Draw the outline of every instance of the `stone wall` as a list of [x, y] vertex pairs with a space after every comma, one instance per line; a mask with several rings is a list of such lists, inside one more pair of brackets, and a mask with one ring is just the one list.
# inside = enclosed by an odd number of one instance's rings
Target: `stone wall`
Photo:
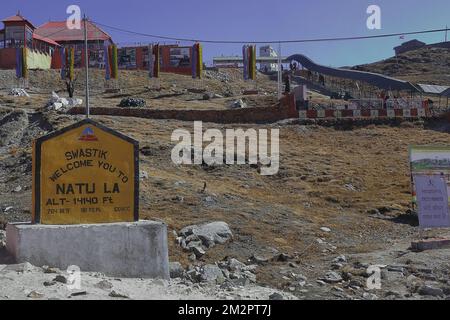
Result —
[[[289, 95], [282, 98], [279, 105], [268, 107], [248, 108], [225, 110], [158, 110], [146, 108], [130, 108], [108, 107], [95, 107], [90, 109], [90, 115], [102, 115], [119, 116], [134, 117], [154, 119], [171, 119], [185, 121], [199, 121], [219, 123], [271, 123], [285, 119], [298, 118], [298, 112], [296, 109], [294, 95]], [[74, 107], [67, 112], [70, 114], [85, 114], [85, 107]]]

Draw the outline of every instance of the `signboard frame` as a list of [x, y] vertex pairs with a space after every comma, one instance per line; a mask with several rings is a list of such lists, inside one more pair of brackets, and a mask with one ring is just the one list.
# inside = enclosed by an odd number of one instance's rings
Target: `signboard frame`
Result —
[[[439, 175], [443, 178], [447, 185], [447, 190], [449, 209], [450, 210], [450, 145], [410, 145], [408, 149], [409, 158], [412, 202], [413, 208], [418, 210], [418, 202], [414, 177], [424, 175], [430, 176], [435, 175]], [[421, 153], [427, 154], [423, 158], [416, 156]], [[419, 231], [423, 229], [420, 225]], [[413, 158], [420, 159], [414, 161]]]
[[90, 125], [106, 132], [133, 145], [134, 175], [133, 188], [134, 199], [133, 212], [134, 221], [139, 221], [139, 142], [123, 134], [87, 118], [37, 139], [33, 141], [33, 154], [32, 175], [33, 179], [32, 184], [33, 188], [32, 195], [32, 224], [41, 224], [41, 171], [42, 165], [41, 160], [43, 143], [49, 140], [57, 137], [72, 130], [76, 129], [85, 125]]
[[[414, 177], [414, 182], [418, 199], [418, 210], [419, 226], [421, 229], [444, 228], [450, 227], [449, 206], [447, 184], [445, 180], [441, 175], [435, 174], [431, 175], [417, 174]], [[444, 193], [442, 201], [439, 199], [439, 195], [435, 195], [436, 191], [441, 195]], [[428, 185], [428, 189], [426, 192], [424, 186]], [[434, 188], [430, 193], [430, 186]], [[435, 211], [442, 209], [440, 208], [445, 207], [442, 211]], [[434, 184], [436, 183], [441, 186], [438, 187]], [[439, 204], [444, 204], [444, 206], [439, 206]], [[432, 201], [433, 205], [429, 205]], [[429, 206], [425, 206], [427, 202]], [[429, 184], [424, 182], [429, 181]]]

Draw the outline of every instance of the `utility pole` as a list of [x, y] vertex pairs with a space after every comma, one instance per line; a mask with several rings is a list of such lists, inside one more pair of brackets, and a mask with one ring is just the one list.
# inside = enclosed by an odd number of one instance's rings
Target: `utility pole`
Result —
[[278, 77], [277, 81], [278, 89], [278, 99], [280, 100], [282, 96], [282, 84], [281, 86], [282, 78], [282, 69], [281, 71], [282, 60], [281, 53], [282, 55], [281, 48], [281, 42], [279, 42], [278, 45]]
[[85, 52], [85, 81], [85, 91], [86, 111], [86, 118], [89, 118], [90, 114], [90, 109], [89, 88], [89, 66], [88, 45], [88, 38], [87, 23], [87, 19], [85, 14], [84, 17], [84, 32]]
[[445, 38], [445, 42], [447, 42], [447, 41], [448, 37], [447, 39], [448, 31], [448, 25], [446, 25]]

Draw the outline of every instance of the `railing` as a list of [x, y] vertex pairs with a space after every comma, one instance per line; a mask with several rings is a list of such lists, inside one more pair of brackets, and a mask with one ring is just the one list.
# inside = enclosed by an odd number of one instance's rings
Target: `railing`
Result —
[[403, 119], [418, 119], [431, 117], [434, 115], [429, 108], [425, 107], [424, 108], [400, 109], [385, 109], [381, 110], [375, 109], [359, 110], [334, 110], [336, 109], [312, 110], [313, 109], [299, 111], [299, 118], [302, 120], [318, 120], [349, 119], [394, 119], [398, 118]]
[[419, 98], [395, 98], [386, 100], [380, 99], [354, 99], [349, 101], [349, 109], [353, 110], [362, 109], [360, 110], [374, 109], [378, 110], [385, 109], [415, 109], [423, 107], [423, 101]]

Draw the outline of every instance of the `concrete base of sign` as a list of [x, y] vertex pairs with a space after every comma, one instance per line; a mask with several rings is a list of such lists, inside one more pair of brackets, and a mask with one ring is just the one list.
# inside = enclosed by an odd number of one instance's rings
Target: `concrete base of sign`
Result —
[[416, 241], [411, 242], [411, 249], [415, 251], [422, 251], [440, 249], [449, 249], [450, 247], [450, 239], [448, 238], [433, 238], [429, 239]]
[[66, 270], [69, 266], [76, 265], [83, 271], [100, 272], [108, 276], [169, 279], [168, 243], [167, 238], [167, 227], [164, 223], [152, 221], [140, 221], [132, 223], [95, 224], [87, 225], [35, 225], [28, 223], [8, 224], [6, 231], [7, 249], [14, 257], [18, 263], [27, 262], [37, 266], [50, 266]]

